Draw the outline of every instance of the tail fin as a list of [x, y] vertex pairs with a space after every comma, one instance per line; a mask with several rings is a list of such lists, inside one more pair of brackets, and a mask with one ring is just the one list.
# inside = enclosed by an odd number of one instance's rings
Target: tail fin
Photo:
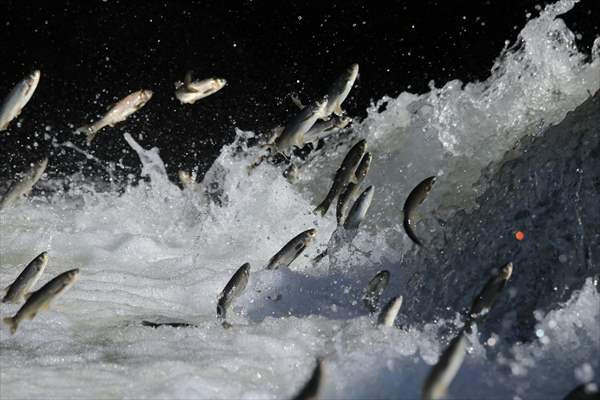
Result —
[[11, 334], [15, 334], [18, 327], [18, 323], [17, 323], [15, 318], [13, 317], [5, 317], [3, 320], [3, 322], [9, 326]]
[[85, 125], [75, 130], [75, 133], [78, 134], [84, 133], [86, 136], [86, 142], [88, 146], [90, 145], [94, 138], [96, 134], [96, 131], [94, 130], [92, 125]]
[[330, 203], [327, 198], [322, 202], [322, 203], [317, 206], [313, 212], [315, 213], [319, 213], [323, 216], [326, 214], [330, 206]]

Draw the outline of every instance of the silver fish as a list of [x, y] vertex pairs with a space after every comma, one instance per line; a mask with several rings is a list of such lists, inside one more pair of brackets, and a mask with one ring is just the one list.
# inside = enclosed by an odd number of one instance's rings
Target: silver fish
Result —
[[113, 127], [116, 124], [123, 121], [140, 109], [152, 98], [153, 94], [152, 90], [140, 90], [130, 94], [112, 106], [106, 114], [99, 120], [90, 125], [86, 125], [79, 128], [74, 133], [85, 133], [87, 144], [91, 144], [97, 133], [97, 132], [107, 126]]
[[359, 193], [360, 185], [365, 178], [368, 172], [372, 158], [372, 154], [370, 152], [366, 152], [359, 164], [355, 172], [355, 182], [350, 182], [339, 196], [336, 209], [336, 219], [339, 226], [343, 225], [347, 215], [348, 207], [353, 204]]
[[250, 268], [250, 263], [245, 263], [236, 271], [225, 287], [218, 296], [217, 301], [217, 317], [222, 320], [225, 320], [227, 311], [233, 300], [241, 295], [245, 289], [249, 280]]
[[422, 392], [422, 400], [434, 400], [443, 398], [447, 394], [447, 389], [456, 375], [463, 362], [466, 351], [466, 337], [462, 330], [459, 335], [452, 340], [449, 345], [440, 356], [438, 361], [431, 370], [423, 385]]
[[299, 178], [299, 170], [297, 166], [293, 163], [291, 163], [287, 169], [283, 172], [283, 176], [288, 180], [288, 182], [293, 184], [297, 182]]
[[22, 321], [26, 319], [32, 320], [39, 311], [48, 309], [52, 301], [53, 301], [72, 286], [78, 278], [79, 274], [79, 269], [73, 269], [59, 275], [47, 283], [38, 290], [27, 295], [27, 299], [25, 303], [13, 317], [4, 318], [3, 320], [10, 328], [11, 333], [14, 334]]
[[362, 298], [363, 303], [368, 310], [372, 313], [377, 310], [380, 297], [387, 286], [389, 282], [390, 277], [390, 273], [386, 270], [382, 270], [377, 273], [369, 282], [365, 290], [365, 292]]
[[316, 237], [316, 229], [312, 228], [305, 231], [299, 234], [292, 239], [279, 251], [270, 259], [265, 269], [277, 269], [281, 267], [288, 267], [304, 250]]
[[352, 64], [332, 85], [327, 93], [328, 103], [323, 116], [326, 118], [334, 113], [340, 117], [343, 113], [341, 106], [342, 104], [347, 97], [358, 75], [359, 68], [358, 64]]
[[48, 164], [48, 157], [34, 163], [32, 167], [28, 170], [22, 178], [13, 182], [0, 201], [0, 210], [8, 206], [13, 203], [24, 195], [26, 195], [31, 191], [33, 187], [42, 176]]
[[48, 256], [47, 252], [43, 252], [35, 258], [29, 263], [12, 284], [6, 288], [6, 294], [2, 300], [3, 303], [18, 303], [22, 301], [39, 279], [44, 271], [48, 263]]
[[279, 153], [287, 157], [291, 154], [293, 147], [301, 148], [304, 144], [304, 134], [309, 131], [318, 119], [320, 118], [327, 103], [327, 98], [308, 106], [303, 109], [288, 122], [283, 130], [271, 144], [266, 146], [271, 149], [271, 155]]
[[227, 83], [226, 79], [216, 78], [211, 78], [198, 81], [192, 81], [192, 71], [188, 71], [185, 76], [185, 79], [183, 83], [179, 82], [176, 83], [175, 97], [183, 104], [194, 104], [196, 101], [211, 95], [222, 89]]
[[41, 74], [39, 70], [35, 70], [16, 85], [6, 97], [2, 106], [0, 109], [0, 131], [6, 130], [10, 122], [14, 119], [19, 116], [22, 110], [31, 98], [37, 87]]
[[568, 393], [564, 400], [600, 400], [600, 392], [597, 384], [592, 382], [587, 383], [578, 385], [578, 386]]
[[323, 380], [323, 363], [321, 359], [317, 359], [316, 365], [309, 380], [305, 384], [298, 394], [293, 397], [293, 400], [318, 400], [322, 382]]
[[317, 207], [314, 211], [325, 215], [334, 199], [338, 196], [347, 184], [355, 178], [355, 172], [366, 151], [367, 147], [366, 140], [362, 139], [351, 148], [345, 157], [335, 175], [333, 183], [328, 193], [323, 201]]
[[344, 128], [352, 122], [352, 119], [348, 117], [342, 116], [343, 117], [332, 118], [322, 121], [317, 121], [310, 130], [305, 133], [304, 139], [305, 143], [311, 143], [315, 148], [318, 144], [319, 140], [323, 139], [329, 136], [338, 132]]
[[178, 176], [180, 181], [180, 183], [184, 189], [187, 188], [192, 187], [195, 183], [194, 174], [190, 174], [189, 172], [183, 170], [179, 170], [178, 172]]
[[357, 229], [364, 219], [372, 201], [374, 193], [374, 186], [370, 186], [365, 189], [354, 203], [347, 216], [344, 222], [344, 228], [347, 230], [353, 230]]
[[177, 328], [199, 327], [196, 325], [184, 322], [170, 322], [160, 323], [143, 320], [141, 324], [148, 327], [157, 328], [165, 326]]
[[399, 311], [402, 305], [403, 300], [403, 296], [396, 296], [391, 299], [383, 308], [380, 313], [378, 317], [378, 325], [389, 326], [387, 327], [392, 327]]
[[417, 237], [413, 229], [413, 212], [425, 199], [432, 188], [436, 180], [435, 176], [427, 178], [421, 182], [411, 191], [404, 204], [403, 213], [404, 214], [403, 225], [406, 233], [413, 242], [419, 246], [422, 246], [422, 242]]
[[471, 323], [483, 317], [489, 312], [496, 302], [499, 294], [501, 293], [512, 274], [513, 268], [512, 262], [509, 262], [501, 268], [498, 274], [489, 279], [479, 294], [474, 299], [467, 318], [467, 331], [469, 331]]

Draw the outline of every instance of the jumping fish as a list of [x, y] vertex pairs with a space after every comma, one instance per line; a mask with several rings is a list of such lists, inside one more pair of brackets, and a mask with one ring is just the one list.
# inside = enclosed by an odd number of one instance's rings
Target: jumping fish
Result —
[[365, 153], [367, 148], [366, 140], [362, 139], [351, 148], [345, 157], [340, 167], [337, 171], [332, 185], [325, 199], [317, 207], [314, 211], [325, 215], [334, 199], [338, 196], [347, 184], [355, 179], [355, 172]]
[[319, 400], [319, 394], [323, 378], [323, 368], [321, 359], [317, 359], [316, 365], [310, 378], [305, 384], [297, 395], [293, 397], [293, 400]]
[[391, 299], [383, 308], [380, 313], [378, 317], [378, 325], [389, 326], [387, 327], [392, 327], [399, 311], [402, 305], [403, 300], [403, 296], [396, 296]]
[[59, 275], [47, 283], [38, 290], [26, 295], [27, 299], [25, 303], [13, 317], [7, 317], [2, 320], [10, 327], [11, 334], [14, 334], [22, 321], [26, 319], [32, 320], [39, 311], [48, 309], [51, 303], [74, 284], [78, 278], [79, 274], [79, 269], [74, 269], [65, 272]]
[[327, 119], [333, 112], [340, 117], [343, 113], [341, 106], [342, 104], [347, 97], [358, 75], [359, 68], [358, 64], [353, 64], [343, 72], [343, 73], [331, 86], [327, 95], [328, 102], [323, 117]]
[[318, 144], [319, 140], [326, 138], [326, 137], [338, 132], [347, 126], [352, 122], [351, 118], [344, 116], [341, 117], [331, 118], [327, 120], [321, 121], [316, 122], [310, 130], [305, 133], [304, 138], [305, 143], [311, 143], [315, 148]]
[[193, 172], [191, 175], [189, 172], [183, 170], [179, 170], [178, 173], [179, 180], [183, 188], [188, 188], [193, 186], [195, 182], [194, 176]]
[[463, 362], [466, 351], [466, 336], [462, 330], [458, 336], [453, 339], [448, 346], [440, 356], [438, 361], [431, 370], [423, 385], [422, 392], [422, 400], [432, 400], [441, 399], [446, 395], [448, 387], [456, 375]]
[[217, 78], [211, 78], [198, 81], [192, 81], [192, 71], [188, 71], [185, 76], [184, 83], [178, 82], [177, 81], [175, 94], [176, 98], [183, 104], [194, 104], [196, 101], [211, 95], [222, 89], [226, 85], [227, 81], [225, 79]]
[[19, 116], [21, 112], [33, 95], [38, 85], [41, 74], [39, 70], [35, 70], [16, 85], [6, 97], [0, 110], [0, 131], [6, 130], [10, 122], [14, 119]]
[[246, 287], [249, 279], [250, 269], [250, 263], [245, 263], [238, 269], [217, 297], [217, 317], [225, 322], [227, 312], [233, 300], [242, 294]]
[[369, 208], [373, 198], [374, 190], [373, 186], [370, 186], [365, 189], [354, 203], [347, 216], [344, 222], [344, 228], [347, 230], [353, 230], [358, 229], [359, 226], [364, 219], [367, 212]]
[[421, 182], [411, 191], [404, 204], [403, 213], [404, 214], [403, 225], [406, 233], [413, 242], [419, 246], [422, 246], [422, 242], [417, 237], [413, 229], [413, 212], [425, 199], [432, 188], [436, 180], [435, 176], [427, 178]]
[[79, 128], [74, 132], [79, 133], [85, 133], [87, 144], [91, 144], [98, 131], [107, 126], [113, 127], [116, 124], [123, 121], [140, 109], [152, 98], [153, 94], [152, 90], [140, 90], [130, 94], [112, 106], [106, 114], [99, 120], [90, 125], [86, 125]]
[[22, 196], [27, 194], [31, 191], [33, 187], [42, 176], [48, 164], [48, 157], [34, 163], [28, 172], [19, 180], [15, 180], [8, 189], [7, 191], [0, 201], [0, 210], [1, 210], [11, 204]]
[[387, 286], [389, 282], [390, 274], [388, 270], [382, 270], [377, 273], [369, 282], [365, 290], [365, 292], [362, 298], [363, 303], [368, 310], [372, 313], [377, 310], [380, 297]]
[[500, 294], [506, 285], [512, 274], [513, 268], [512, 262], [509, 262], [501, 268], [498, 274], [489, 279], [479, 294], [474, 299], [467, 318], [467, 331], [470, 331], [470, 324], [483, 317], [489, 312], [496, 302], [499, 294]]
[[336, 219], [339, 226], [343, 225], [347, 215], [348, 207], [352, 204], [354, 204], [355, 199], [358, 195], [360, 189], [360, 185], [367, 175], [372, 159], [372, 155], [370, 152], [366, 152], [355, 171], [355, 182], [349, 182], [342, 193], [338, 196], [338, 200], [336, 208]]
[[14, 282], [5, 289], [6, 294], [2, 300], [3, 303], [17, 303], [21, 302], [34, 286], [41, 276], [48, 263], [48, 256], [47, 252], [42, 252], [28, 264]]
[[266, 147], [271, 149], [271, 154], [282, 154], [287, 157], [291, 154], [294, 146], [300, 148], [304, 146], [304, 136], [314, 125], [318, 118], [320, 118], [327, 103], [327, 98], [304, 108], [289, 121], [283, 130], [275, 139], [271, 144], [267, 144]]
[[304, 250], [315, 238], [317, 233], [316, 229], [312, 228], [305, 231], [299, 234], [292, 239], [279, 251], [270, 259], [265, 269], [277, 269], [281, 267], [288, 267]]
[[157, 328], [165, 326], [177, 328], [197, 327], [198, 326], [193, 324], [182, 322], [173, 322], [157, 323], [145, 320], [143, 320], [141, 325], [149, 327], [156, 328]]

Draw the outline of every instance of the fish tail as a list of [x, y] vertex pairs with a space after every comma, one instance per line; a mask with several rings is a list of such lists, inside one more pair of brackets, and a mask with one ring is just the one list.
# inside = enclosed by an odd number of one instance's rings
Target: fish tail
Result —
[[409, 218], [405, 218], [403, 222], [403, 226], [405, 230], [406, 233], [412, 241], [420, 247], [422, 247], [422, 242], [418, 239], [413, 230]]
[[18, 323], [15, 317], [5, 317], [3, 320], [3, 322], [9, 326], [11, 334], [15, 334], [18, 327]]
[[78, 134], [84, 133], [86, 136], [86, 142], [89, 146], [90, 145], [96, 134], [96, 130], [94, 129], [93, 125], [85, 125], [80, 127], [75, 130], [75, 133]]

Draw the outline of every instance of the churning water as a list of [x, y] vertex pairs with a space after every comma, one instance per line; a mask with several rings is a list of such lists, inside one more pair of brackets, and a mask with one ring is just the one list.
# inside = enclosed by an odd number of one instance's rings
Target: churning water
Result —
[[[25, 321], [13, 337], [4, 324], [0, 329], [0, 392], [2, 398], [291, 398], [310, 375], [316, 357], [324, 357], [324, 398], [416, 398], [430, 368], [462, 322], [455, 298], [463, 296], [447, 286], [438, 293], [426, 284], [444, 285], [449, 269], [456, 282], [466, 282], [477, 292], [490, 269], [511, 260], [472, 255], [455, 264], [449, 255], [460, 238], [439, 239], [445, 224], [482, 207], [481, 196], [489, 188], [505, 154], [528, 135], [537, 135], [558, 122], [600, 88], [600, 39], [596, 39], [591, 56], [578, 53], [573, 34], [558, 16], [573, 8], [574, 0], [563, 0], [549, 6], [523, 28], [517, 43], [503, 50], [486, 81], [465, 84], [454, 80], [425, 94], [402, 93], [398, 98], [383, 98], [369, 108], [366, 120], [354, 122], [352, 129], [327, 140], [322, 148], [298, 163], [300, 180], [292, 185], [281, 175], [282, 167], [264, 162], [249, 175], [246, 167], [260, 155], [259, 147], [247, 145], [256, 133], [237, 131], [234, 143], [224, 147], [202, 182], [184, 190], [168, 180], [159, 149], [148, 149], [133, 135], [126, 134], [127, 143], [139, 154], [144, 181], [101, 191], [75, 174], [62, 181], [43, 180], [37, 185], [46, 189], [44, 195], [31, 197], [0, 213], [0, 281], [5, 287], [17, 276], [23, 265], [45, 249], [51, 258], [41, 284], [66, 269], [81, 268], [80, 279], [71, 290], [32, 321]], [[529, 313], [536, 322], [528, 337], [517, 336], [509, 324], [505, 330], [472, 333], [465, 363], [450, 388], [450, 398], [560, 398], [579, 383], [598, 379], [600, 368], [600, 297], [598, 293], [598, 259], [589, 256], [582, 283], [569, 292], [566, 300]], [[358, 138], [366, 138], [374, 158], [367, 182], [377, 189], [366, 220], [351, 243], [330, 245], [328, 255], [316, 263], [313, 258], [327, 247], [337, 224], [332, 210], [324, 219], [311, 213], [326, 192], [345, 153]], [[391, 271], [391, 281], [382, 300], [404, 294], [406, 303], [394, 328], [378, 328], [359, 300], [368, 280], [381, 268]], [[419, 234], [430, 246], [416, 250], [403, 232], [401, 210], [405, 198], [414, 185], [432, 174], [440, 178], [420, 210]], [[246, 261], [252, 265], [249, 286], [230, 311], [233, 328], [225, 330], [216, 320], [216, 298], [235, 270]], [[286, 270], [264, 270], [268, 259], [295, 235], [314, 226], [318, 231], [317, 240]], [[522, 273], [517, 262], [513, 276], [499, 302], [526, 301], [541, 292], [512, 284]], [[557, 246], [565, 259], [571, 248], [597, 246], [597, 235]], [[141, 320], [192, 322], [197, 328], [142, 327]], [[506, 237], [508, 233], [493, 225], [484, 227], [488, 236]], [[14, 314], [19, 306], [2, 304], [2, 317]], [[486, 321], [504, 321], [505, 315], [494, 309]], [[440, 272], [423, 266], [425, 260], [440, 263]], [[463, 307], [473, 298], [468, 292]]]

